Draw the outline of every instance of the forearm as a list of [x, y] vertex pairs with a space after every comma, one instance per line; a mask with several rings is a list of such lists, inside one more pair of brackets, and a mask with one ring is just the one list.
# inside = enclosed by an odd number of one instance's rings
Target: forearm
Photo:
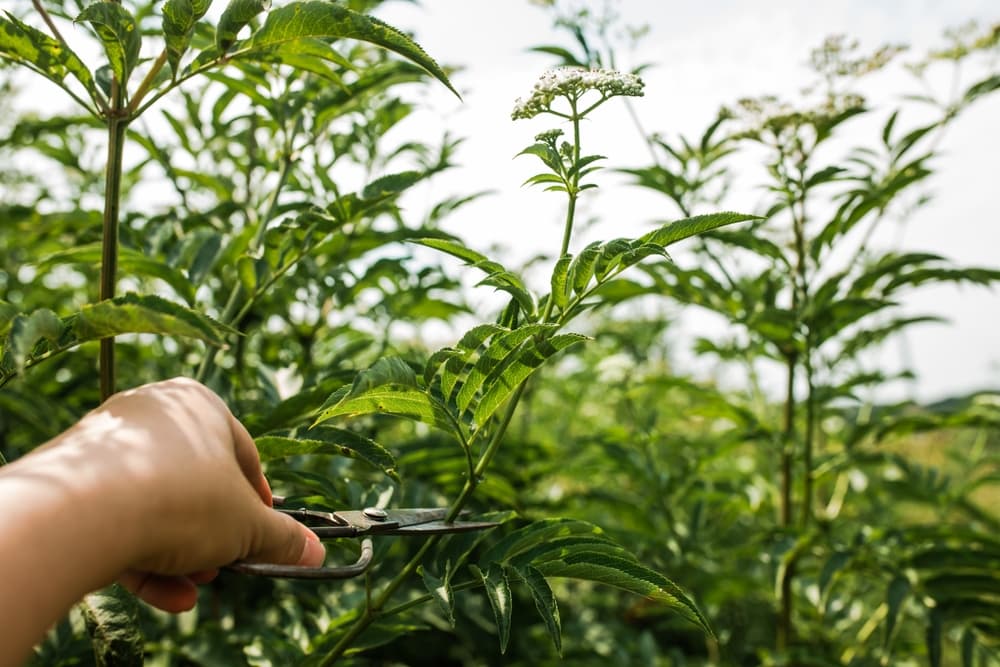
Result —
[[0, 504], [4, 525], [0, 533], [0, 634], [0, 666], [19, 665], [54, 623], [65, 615], [72, 605], [86, 594], [113, 582], [124, 566], [124, 557], [132, 550], [127, 501], [117, 490], [102, 486], [100, 471], [86, 456], [84, 439], [75, 434], [79, 441], [64, 446], [50, 447], [0, 469]]

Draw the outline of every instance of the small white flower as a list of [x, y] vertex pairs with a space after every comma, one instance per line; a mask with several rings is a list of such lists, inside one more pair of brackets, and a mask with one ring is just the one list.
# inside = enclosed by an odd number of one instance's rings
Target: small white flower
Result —
[[607, 69], [589, 69], [569, 67], [562, 67], [546, 71], [536, 83], [532, 92], [526, 99], [517, 98], [511, 119], [527, 119], [549, 110], [553, 101], [558, 97], [576, 100], [589, 90], [598, 91], [606, 99], [616, 96], [643, 96], [644, 83], [638, 76]]

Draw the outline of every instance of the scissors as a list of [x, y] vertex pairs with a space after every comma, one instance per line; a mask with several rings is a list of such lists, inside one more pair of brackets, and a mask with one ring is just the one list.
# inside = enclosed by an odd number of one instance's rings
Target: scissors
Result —
[[[327, 512], [303, 509], [278, 509], [309, 527], [320, 539], [329, 539], [349, 537], [362, 537], [361, 553], [357, 561], [351, 565], [336, 567], [310, 567], [236, 562], [227, 568], [240, 573], [269, 577], [307, 579], [346, 579], [362, 575], [371, 565], [373, 557], [372, 535], [436, 535], [488, 529], [499, 524], [491, 522], [445, 522], [449, 509], [443, 508], [388, 509], [369, 507], [361, 510]], [[284, 497], [274, 496], [274, 505], [284, 505]]]

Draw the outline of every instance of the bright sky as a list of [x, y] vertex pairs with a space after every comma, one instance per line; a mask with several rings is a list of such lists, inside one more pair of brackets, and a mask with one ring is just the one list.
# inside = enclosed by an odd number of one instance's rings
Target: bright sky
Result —
[[[985, 26], [1000, 20], [996, 0], [847, 0], [819, 3], [798, 0], [678, 2], [625, 0], [618, 3], [625, 25], [650, 24], [651, 34], [619, 66], [650, 62], [657, 66], [644, 74], [647, 95], [634, 104], [645, 128], [670, 137], [700, 133], [722, 103], [772, 92], [790, 98], [810, 79], [805, 64], [810, 50], [829, 35], [842, 33], [859, 39], [865, 51], [887, 42], [910, 44], [915, 55], [940, 42], [941, 31], [975, 18]], [[467, 67], [453, 78], [465, 101], [461, 103], [440, 91], [429, 94], [430, 111], [425, 114], [428, 140], [446, 129], [468, 139], [459, 156], [462, 167], [442, 177], [428, 201], [447, 194], [492, 189], [499, 193], [457, 213], [447, 227], [481, 250], [500, 243], [506, 250], [501, 257], [513, 266], [539, 252], [556, 252], [561, 234], [561, 200], [557, 195], [519, 186], [537, 170], [532, 158], [511, 159], [537, 132], [554, 126], [550, 119], [512, 122], [509, 115], [514, 99], [527, 94], [538, 75], [553, 62], [550, 57], [526, 52], [530, 46], [557, 43], [568, 46], [568, 36], [552, 31], [547, 13], [523, 0], [427, 0], [421, 5], [390, 3], [379, 14], [393, 25], [409, 30], [438, 62]], [[946, 136], [939, 173], [930, 184], [935, 200], [903, 229], [889, 229], [889, 246], [934, 251], [965, 265], [1000, 266], [1000, 183], [996, 175], [996, 157], [1000, 152], [1000, 95], [995, 95], [970, 110]], [[926, 325], [910, 331], [903, 341], [884, 347], [882, 364], [892, 368], [906, 358], [919, 375], [918, 395], [926, 400], [981, 387], [1000, 388], [1000, 290], [944, 287], [921, 290], [905, 304], [909, 312], [942, 314], [953, 320], [951, 325]], [[573, 245], [648, 230], [651, 222], [676, 216], [665, 198], [627, 186], [608, 171], [584, 212], [602, 219]], [[621, 104], [609, 103], [596, 114], [584, 133], [585, 152], [608, 155], [608, 166], [644, 166], [649, 156]], [[754, 212], [759, 201], [754, 183], [738, 184], [729, 208]], [[899, 71], [878, 81], [886, 90], [914, 92], [914, 83]], [[684, 313], [683, 328], [689, 335], [706, 334], [711, 323], [692, 313]], [[873, 97], [887, 107], [892, 101], [878, 89]], [[859, 143], [878, 135], [861, 134]]]

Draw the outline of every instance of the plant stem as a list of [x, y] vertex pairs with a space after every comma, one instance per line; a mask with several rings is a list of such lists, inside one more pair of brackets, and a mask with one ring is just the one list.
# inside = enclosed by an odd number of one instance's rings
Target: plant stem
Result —
[[[796, 364], [796, 354], [792, 353], [786, 357], [787, 375], [786, 399], [784, 405], [784, 429], [781, 458], [781, 490], [780, 525], [787, 530], [792, 524], [792, 496], [793, 472], [792, 467], [793, 455], [795, 406], [794, 385]], [[792, 631], [792, 609], [791, 586], [794, 564], [790, 564], [783, 574], [780, 584], [779, 615], [776, 631], [776, 650], [780, 653], [787, 649]]]
[[[108, 155], [106, 167], [106, 174], [102, 240], [102, 256], [100, 274], [100, 301], [111, 299], [115, 296], [117, 267], [119, 219], [124, 142], [128, 119], [124, 113], [122, 90], [115, 80], [112, 84], [111, 109], [107, 117], [108, 129]], [[100, 393], [102, 402], [115, 393], [115, 370], [114, 337], [108, 337], [100, 340], [99, 363]]]

